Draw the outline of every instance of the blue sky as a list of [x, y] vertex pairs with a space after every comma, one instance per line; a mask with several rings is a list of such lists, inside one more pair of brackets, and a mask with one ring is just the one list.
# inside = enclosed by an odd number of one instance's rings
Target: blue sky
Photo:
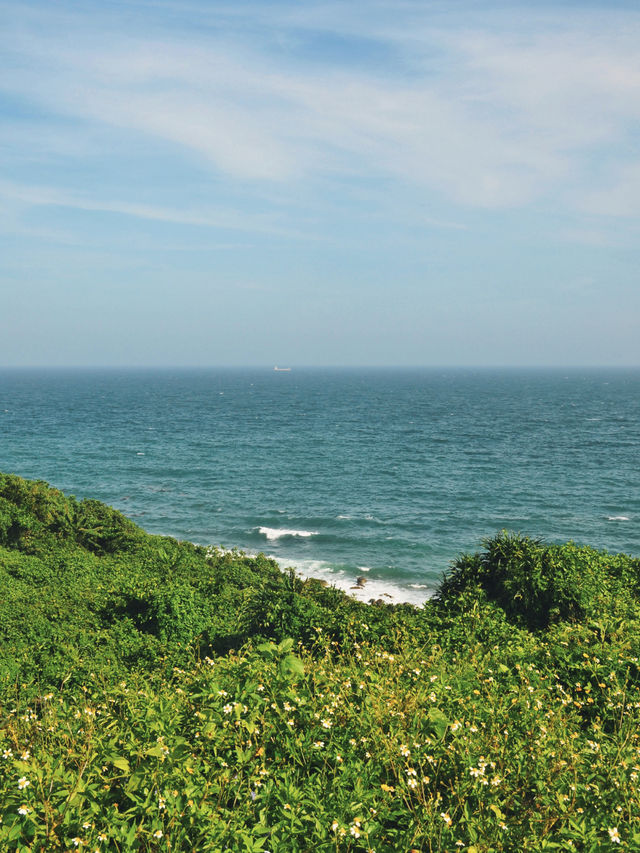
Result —
[[211, 2], [160, 0], [0, 2], [0, 365], [640, 365], [640, 12], [635, 2], [440, 2], [401, 0], [342, 2]]

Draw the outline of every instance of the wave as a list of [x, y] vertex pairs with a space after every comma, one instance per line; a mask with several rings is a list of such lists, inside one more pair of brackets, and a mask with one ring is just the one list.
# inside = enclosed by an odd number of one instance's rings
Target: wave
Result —
[[265, 536], [267, 540], [272, 541], [287, 537], [297, 537], [306, 538], [318, 535], [317, 531], [311, 531], [291, 529], [275, 528], [271, 528], [262, 526], [257, 529], [260, 534]]
[[607, 516], [607, 520], [610, 521], [628, 521], [631, 519], [627, 516], [620, 515], [618, 516]]
[[[376, 578], [368, 579], [363, 583], [358, 583], [357, 573], [349, 569], [336, 567], [323, 560], [292, 560], [273, 555], [268, 555], [278, 563], [283, 570], [293, 567], [302, 579], [315, 579], [325, 581], [328, 585], [337, 587], [351, 596], [365, 603], [371, 600], [380, 600], [390, 603], [409, 603], [421, 608], [434, 591], [426, 585], [404, 585], [400, 583]], [[363, 570], [359, 566], [358, 571]]]

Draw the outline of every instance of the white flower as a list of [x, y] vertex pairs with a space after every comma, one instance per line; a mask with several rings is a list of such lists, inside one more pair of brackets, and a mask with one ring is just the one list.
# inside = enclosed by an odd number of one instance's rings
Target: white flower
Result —
[[27, 777], [21, 777], [18, 781], [18, 787], [21, 791], [22, 790], [24, 789], [31, 784], [30, 783], [26, 778]]
[[440, 815], [443, 820], [447, 826], [451, 826], [452, 822], [452, 820], [448, 813], [441, 813]]
[[163, 837], [163, 833], [161, 830], [157, 830], [153, 833], [153, 837], [157, 839], [159, 839]]
[[223, 712], [226, 714], [231, 714], [233, 710], [233, 706], [230, 704], [226, 704], [223, 708]]
[[333, 832], [336, 832], [339, 826], [339, 823], [335, 820], [334, 820], [331, 825], [331, 827], [330, 827]]
[[609, 836], [612, 843], [617, 843], [617, 844], [621, 843], [621, 839], [617, 827], [613, 827], [608, 829]]
[[18, 809], [18, 813], [23, 816], [29, 814], [30, 810], [27, 806], [24, 805], [19, 808]]

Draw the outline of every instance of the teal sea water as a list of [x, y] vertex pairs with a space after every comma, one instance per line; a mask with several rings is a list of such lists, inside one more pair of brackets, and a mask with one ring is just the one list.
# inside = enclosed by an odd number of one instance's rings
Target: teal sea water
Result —
[[111, 370], [0, 370], [0, 470], [46, 481], [77, 497], [94, 497], [118, 508], [147, 530], [197, 542], [269, 554], [285, 565], [349, 588], [360, 575], [368, 579], [363, 598], [387, 595], [420, 603], [434, 589], [451, 560], [464, 551], [475, 550], [482, 539], [505, 527], [551, 541], [569, 540], [640, 556], [640, 370], [293, 369]]

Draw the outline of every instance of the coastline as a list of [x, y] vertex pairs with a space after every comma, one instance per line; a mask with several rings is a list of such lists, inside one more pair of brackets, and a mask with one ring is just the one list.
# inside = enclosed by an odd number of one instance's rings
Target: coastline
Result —
[[416, 607], [424, 607], [425, 603], [434, 594], [434, 590], [430, 589], [425, 585], [417, 585], [412, 589], [393, 582], [375, 578], [365, 577], [361, 572], [369, 570], [362, 569], [355, 576], [343, 570], [334, 570], [329, 567], [323, 568], [319, 567], [306, 569], [271, 555], [267, 555], [276, 561], [283, 571], [290, 567], [295, 569], [296, 573], [304, 580], [313, 579], [321, 581], [342, 591], [360, 602], [368, 603], [372, 600], [379, 600], [391, 604], [410, 604]]
[[[367, 567], [358, 567], [356, 571], [332, 568], [328, 563], [319, 560], [307, 561], [298, 561], [263, 552], [265, 557], [274, 561], [283, 573], [292, 568], [301, 580], [315, 580], [336, 588], [358, 601], [367, 604], [372, 600], [380, 600], [389, 604], [410, 604], [421, 609], [435, 593], [435, 589], [425, 584], [415, 584], [408, 586], [375, 577], [367, 577], [366, 573], [371, 570]], [[258, 554], [240, 549], [232, 549], [220, 546], [209, 545], [204, 547], [209, 551], [224, 553], [237, 553], [254, 559]]]

